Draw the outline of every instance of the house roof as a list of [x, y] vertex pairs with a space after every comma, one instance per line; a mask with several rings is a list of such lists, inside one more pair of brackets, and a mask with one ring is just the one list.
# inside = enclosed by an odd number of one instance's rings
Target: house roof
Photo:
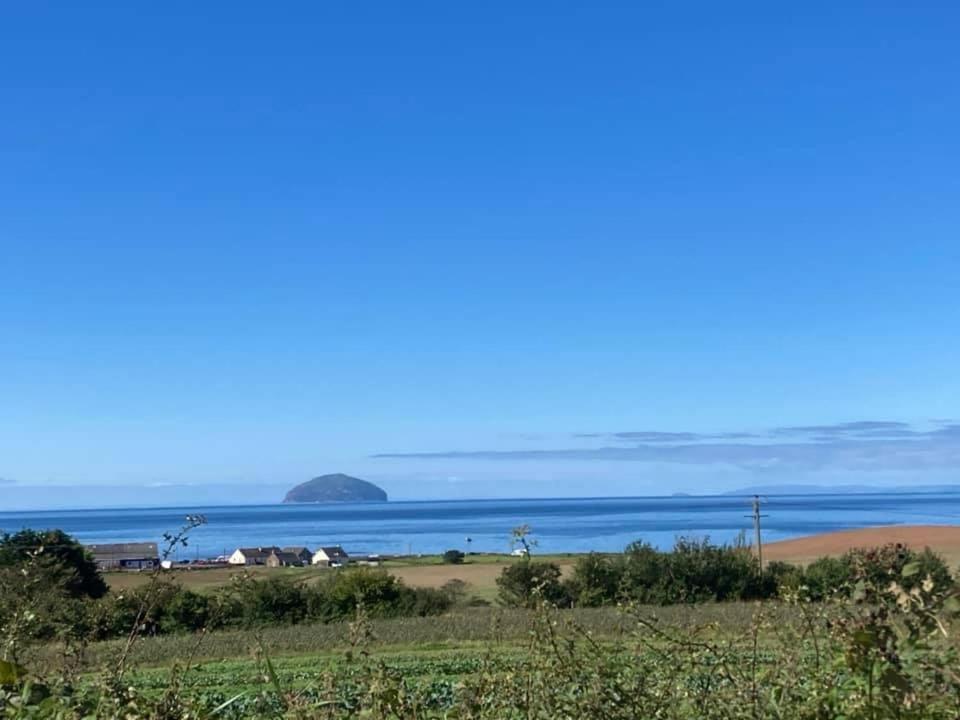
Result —
[[288, 564], [296, 564], [302, 562], [300, 557], [296, 552], [280, 551], [275, 551], [270, 554], [277, 558], [281, 563]]
[[344, 550], [341, 546], [324, 546], [318, 549], [323, 552], [326, 556], [331, 558], [338, 557], [348, 557], [347, 553]]
[[256, 547], [238, 548], [238, 551], [246, 557], [261, 557], [265, 558], [274, 552], [282, 552], [279, 547], [273, 546], [269, 546], [267, 547]]
[[158, 558], [157, 543], [144, 542], [139, 543], [93, 544], [85, 546], [97, 559], [129, 559]]
[[284, 547], [282, 552], [294, 553], [298, 555], [307, 554], [311, 555], [314, 553], [310, 549], [304, 546], [298, 546], [294, 547]]

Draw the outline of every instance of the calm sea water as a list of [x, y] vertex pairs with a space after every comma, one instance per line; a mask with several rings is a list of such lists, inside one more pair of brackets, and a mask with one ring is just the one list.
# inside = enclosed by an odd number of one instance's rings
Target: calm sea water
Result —
[[[283, 505], [22, 512], [0, 512], [0, 528], [9, 532], [26, 527], [63, 529], [85, 543], [140, 541], [161, 541], [163, 533], [180, 528], [188, 511], [205, 514], [208, 523], [192, 532], [188, 548], [179, 551], [178, 558], [212, 557], [241, 546], [342, 544], [350, 553], [432, 553], [454, 548], [498, 552], [508, 552], [510, 529], [520, 524], [530, 524], [539, 543], [539, 552], [617, 551], [639, 538], [661, 547], [669, 547], [678, 535], [708, 536], [717, 541], [729, 541], [751, 528], [749, 497], [713, 497], [607, 498], [405, 502], [322, 505]], [[776, 496], [764, 499], [764, 539], [769, 541], [841, 529], [892, 524], [960, 524], [960, 494], [888, 494]]]

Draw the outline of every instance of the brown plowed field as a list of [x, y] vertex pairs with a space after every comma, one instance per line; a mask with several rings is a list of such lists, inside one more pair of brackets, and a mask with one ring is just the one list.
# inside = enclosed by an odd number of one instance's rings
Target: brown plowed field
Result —
[[764, 561], [779, 560], [802, 564], [826, 555], [840, 555], [851, 549], [877, 546], [889, 543], [901, 543], [918, 550], [929, 547], [943, 556], [955, 569], [960, 563], [960, 526], [910, 526], [905, 525], [868, 528], [822, 534], [764, 544]]

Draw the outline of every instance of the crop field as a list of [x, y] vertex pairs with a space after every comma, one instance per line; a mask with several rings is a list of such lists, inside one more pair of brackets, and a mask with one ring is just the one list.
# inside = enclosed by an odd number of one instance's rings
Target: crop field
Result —
[[[951, 686], [942, 674], [902, 678], [926, 704], [915, 708], [895, 685], [871, 687], [874, 672], [850, 663], [850, 645], [829, 630], [824, 607], [810, 607], [809, 623], [798, 606], [776, 603], [730, 603], [687, 607], [591, 611], [477, 611], [419, 622], [411, 619], [372, 622], [360, 643], [354, 634], [356, 624], [290, 627], [286, 632], [225, 633], [204, 639], [217, 654], [234, 653], [229, 658], [198, 660], [192, 656], [197, 637], [143, 638], [134, 664], [124, 681], [141, 706], [174, 697], [181, 716], [229, 718], [434, 718], [470, 717], [479, 719], [580, 717], [745, 720], [749, 718], [846, 717], [864, 720], [953, 718], [959, 706], [944, 690]], [[952, 652], [949, 641], [922, 662], [948, 662]], [[470, 619], [483, 616], [489, 622], [485, 632]], [[92, 689], [97, 679], [87, 674]]]
[[[410, 618], [370, 621], [362, 647], [357, 647], [350, 622], [192, 635], [141, 638], [135, 648], [126, 682], [145, 697], [160, 698], [179, 677], [181, 695], [206, 712], [228, 705], [217, 717], [279, 716], [290, 703], [320, 704], [335, 701], [345, 707], [358, 703], [376, 679], [401, 683], [404, 692], [438, 717], [461, 701], [464, 687], [485, 673], [495, 683], [524, 675], [544, 659], [537, 659], [536, 639], [548, 625], [568, 634], [571, 627], [604, 655], [608, 646], [613, 655], [638, 653], [646, 662], [657, 663], [658, 650], [632, 640], [638, 615], [644, 617], [664, 633], [696, 634], [703, 641], [723, 642], [747, 636], [761, 607], [751, 602], [672, 607], [554, 611], [546, 624], [542, 611], [477, 608], [434, 618]], [[90, 670], [108, 665], [123, 645], [116, 641], [94, 645], [87, 660]], [[766, 604], [762, 613], [775, 625], [794, 627], [795, 608]], [[763, 650], [760, 656], [768, 663], [775, 661], [775, 650]], [[775, 632], [764, 636], [762, 646], [775, 645]]]
[[[516, 665], [523, 657], [522, 649], [515, 647], [501, 647], [492, 654], [478, 648], [383, 652], [375, 654], [375, 660], [389, 670], [419, 684], [432, 683], [439, 687], [450, 685], [464, 676], [479, 671], [485, 658], [493, 657], [496, 665], [505, 669]], [[187, 685], [192, 693], [200, 695], [217, 695], [218, 699], [241, 693], [250, 693], [261, 689], [265, 682], [265, 663], [263, 659], [250, 658], [245, 660], [231, 660], [198, 664], [189, 671]], [[341, 675], [350, 668], [351, 661], [342, 654], [332, 654], [270, 659], [271, 668], [282, 687], [296, 690], [314, 685], [323, 670]], [[130, 676], [130, 681], [143, 689], [160, 691], [170, 683], [170, 671], [164, 668], [143, 669]], [[452, 688], [447, 687], [445, 693], [442, 689], [437, 695], [448, 696]]]
[[[259, 652], [266, 652], [273, 658], [328, 657], [341, 654], [351, 647], [350, 623], [339, 622], [222, 631], [199, 635], [184, 634], [142, 637], [131, 653], [131, 665], [149, 668], [167, 666], [191, 657], [200, 662], [211, 660], [248, 660]], [[371, 652], [420, 654], [441, 651], [475, 651], [484, 647], [514, 645], [525, 642], [534, 626], [535, 614], [530, 610], [498, 608], [470, 608], [436, 617], [371, 620], [367, 643]], [[753, 603], [710, 604], [635, 609], [665, 627], [686, 631], [704, 627], [713, 636], [744, 633], [750, 628], [756, 609]], [[620, 636], [631, 621], [614, 607], [560, 611], [558, 617], [565, 622], [573, 622], [599, 639]], [[93, 644], [87, 649], [83, 664], [91, 668], [99, 666], [119, 653], [124, 641], [113, 640]], [[39, 647], [29, 663], [48, 672], [57, 670], [61, 657], [57, 646]], [[773, 609], [770, 605], [767, 612], [778, 612], [786, 623], [791, 616], [790, 608]]]

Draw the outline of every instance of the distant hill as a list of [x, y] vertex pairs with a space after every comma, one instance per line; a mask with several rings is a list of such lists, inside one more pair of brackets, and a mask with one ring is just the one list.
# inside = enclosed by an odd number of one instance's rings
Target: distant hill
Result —
[[960, 485], [922, 485], [913, 487], [905, 486], [884, 487], [880, 486], [842, 485], [835, 486], [807, 485], [788, 485], [770, 485], [746, 487], [723, 493], [724, 495], [792, 495], [829, 494], [905, 494], [928, 493], [953, 493], [960, 492]]
[[321, 503], [340, 502], [387, 501], [388, 497], [385, 491], [370, 482], [343, 474], [338, 473], [325, 475], [314, 478], [295, 487], [288, 491], [283, 501], [285, 503]]

